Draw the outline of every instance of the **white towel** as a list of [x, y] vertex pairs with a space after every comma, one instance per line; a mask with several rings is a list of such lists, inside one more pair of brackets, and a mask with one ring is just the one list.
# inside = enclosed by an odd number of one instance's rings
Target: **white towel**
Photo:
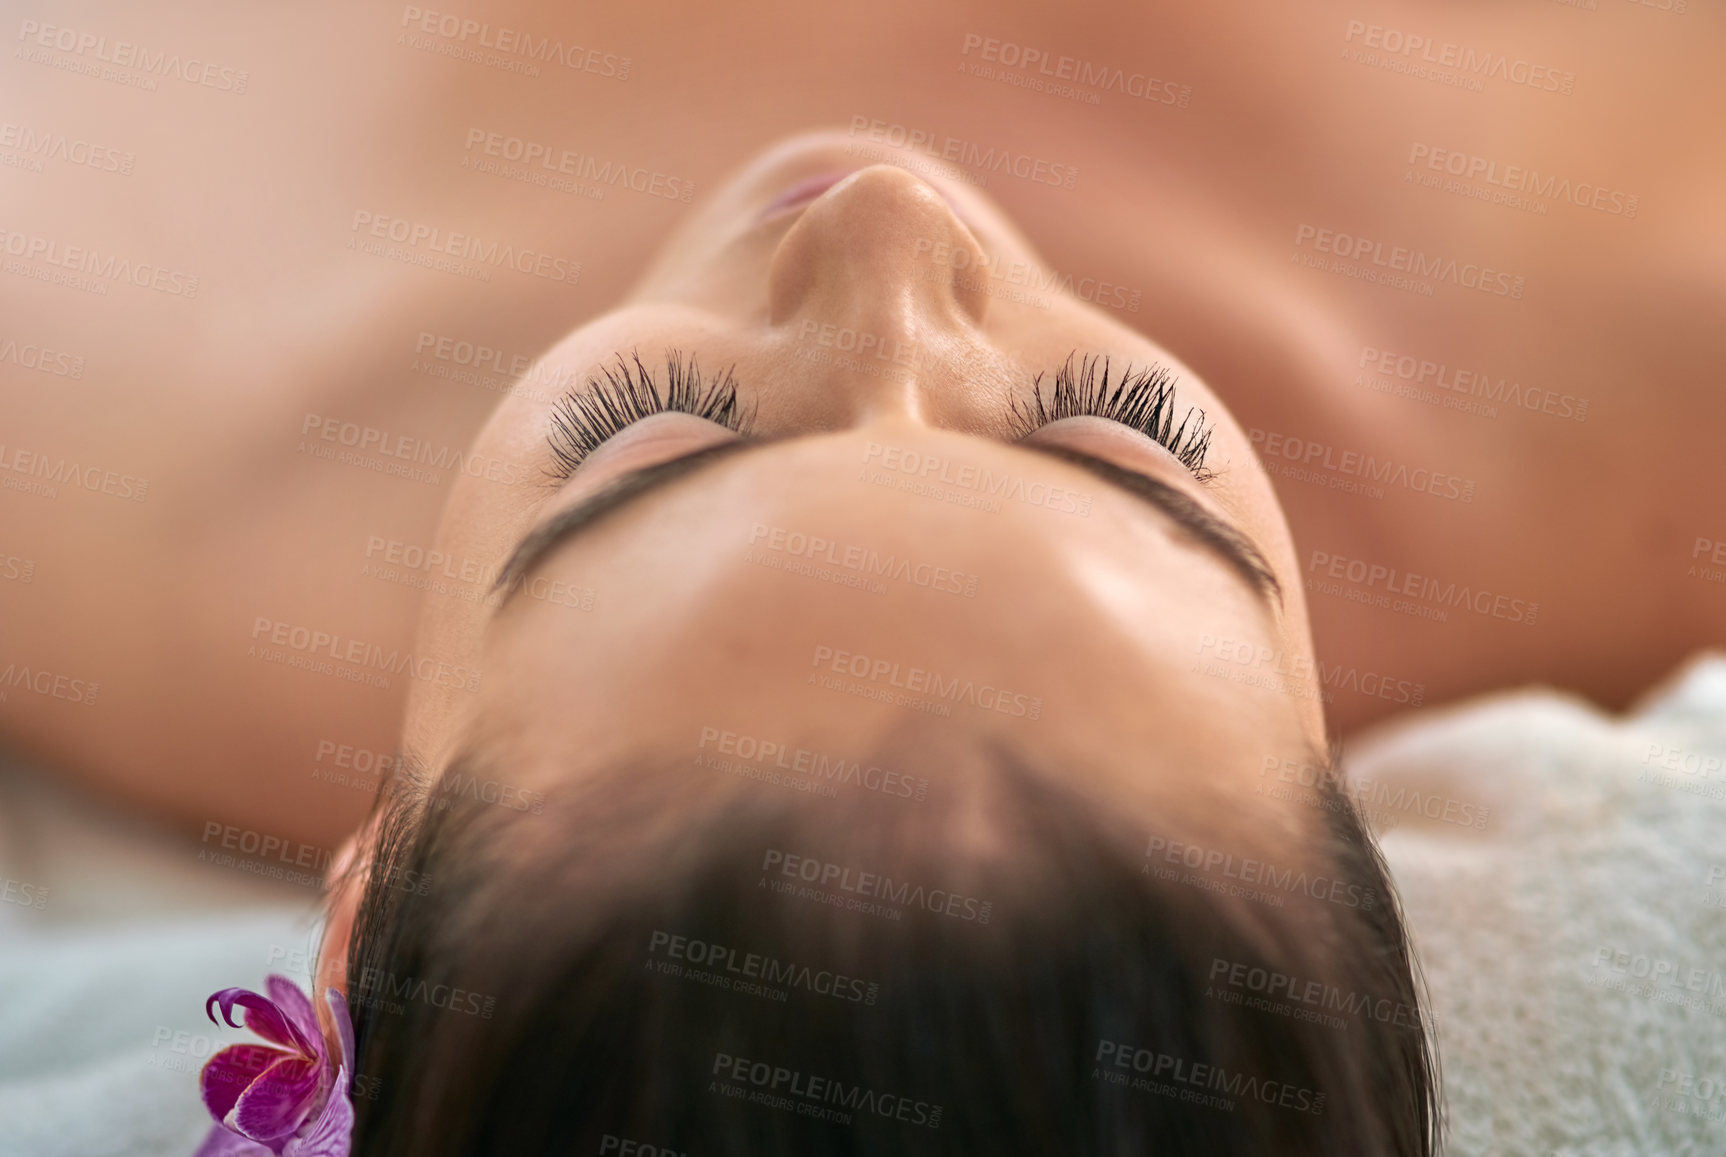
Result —
[[230, 985], [261, 989], [265, 973], [279, 970], [307, 985], [305, 958], [315, 940], [320, 891], [268, 882], [201, 853], [204, 847], [153, 830], [59, 784], [0, 766], [0, 1157], [189, 1157], [212, 1123], [198, 1096], [195, 1074], [212, 1051], [252, 1035], [209, 1023], [203, 1011], [208, 994]]
[[[1344, 762], [1379, 812], [1396, 818], [1382, 838], [1428, 978], [1441, 1046], [1453, 1151], [1460, 1156], [1726, 1155], [1726, 762], [1726, 656], [1698, 658], [1625, 717], [1604, 716], [1580, 700], [1542, 690], [1506, 694], [1409, 716], [1350, 747]], [[1462, 825], [1463, 805], [1490, 808], [1484, 830]]]

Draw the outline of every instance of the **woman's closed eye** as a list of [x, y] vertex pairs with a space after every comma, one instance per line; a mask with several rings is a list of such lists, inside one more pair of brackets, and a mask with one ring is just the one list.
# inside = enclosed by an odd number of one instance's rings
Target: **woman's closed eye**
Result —
[[685, 413], [714, 423], [746, 437], [753, 422], [753, 410], [746, 411], [739, 406], [736, 383], [729, 368], [710, 384], [704, 384], [696, 357], [685, 364], [679, 350], [667, 350], [665, 374], [666, 390], [662, 392], [638, 354], [633, 351], [627, 361], [621, 353], [581, 390], [568, 391], [553, 407], [548, 438], [555, 465], [549, 473], [556, 479], [567, 480], [589, 455], [617, 434], [637, 422], [662, 413]]
[[1076, 351], [1055, 374], [1052, 387], [1045, 396], [1042, 374], [1034, 381], [1030, 403], [1012, 402], [1012, 425], [1021, 440], [1056, 422], [1075, 417], [1093, 417], [1111, 421], [1142, 433], [1162, 446], [1202, 483], [1209, 481], [1213, 474], [1204, 465], [1212, 434], [1203, 412], [1189, 406], [1176, 426], [1173, 375], [1167, 368], [1156, 364], [1136, 371], [1129, 363], [1112, 382], [1112, 364], [1107, 356], [1086, 355], [1075, 367]]
[[[739, 403], [737, 384], [730, 367], [705, 384], [694, 356], [685, 363], [679, 350], [666, 351], [663, 391], [637, 353], [615, 355], [615, 363], [602, 367], [583, 389], [568, 392], [553, 406], [547, 438], [555, 465], [548, 473], [556, 480], [566, 480], [602, 445], [637, 422], [666, 413], [686, 414], [749, 437], [755, 412]], [[1202, 411], [1189, 407], [1176, 425], [1173, 374], [1159, 364], [1136, 370], [1129, 364], [1116, 376], [1109, 357], [1072, 353], [1055, 375], [1046, 391], [1042, 373], [1033, 382], [1029, 402], [1013, 399], [1007, 421], [1015, 438], [1024, 439], [1057, 422], [1076, 417], [1098, 418], [1134, 430], [1160, 445], [1203, 484], [1213, 476], [1204, 465], [1212, 434]]]

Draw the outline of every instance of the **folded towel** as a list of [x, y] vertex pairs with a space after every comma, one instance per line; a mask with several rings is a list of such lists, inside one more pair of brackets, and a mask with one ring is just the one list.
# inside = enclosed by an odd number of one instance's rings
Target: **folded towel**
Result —
[[1606, 716], [1578, 699], [1542, 690], [1505, 694], [1405, 716], [1350, 746], [1344, 760], [1379, 827], [1430, 986], [1445, 1079], [1453, 1152], [1459, 1155], [1726, 1155], [1726, 655], [1698, 657], [1625, 717]]

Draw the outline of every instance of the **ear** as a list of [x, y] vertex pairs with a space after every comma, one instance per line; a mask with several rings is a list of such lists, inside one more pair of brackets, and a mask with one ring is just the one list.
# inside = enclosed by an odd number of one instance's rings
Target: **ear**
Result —
[[364, 848], [370, 824], [351, 834], [333, 857], [328, 876], [328, 897], [324, 928], [312, 983], [313, 1004], [327, 1043], [340, 1048], [336, 1027], [332, 1021], [323, 995], [330, 987], [347, 996], [347, 951], [358, 906], [364, 891], [370, 864]]

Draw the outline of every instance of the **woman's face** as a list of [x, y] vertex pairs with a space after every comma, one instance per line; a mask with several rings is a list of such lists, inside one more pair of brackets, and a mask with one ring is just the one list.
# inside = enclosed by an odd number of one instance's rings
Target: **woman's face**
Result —
[[[552, 791], [566, 777], [650, 747], [678, 756], [713, 755], [725, 732], [789, 746], [808, 740], [859, 752], [896, 721], [919, 716], [980, 737], [1000, 736], [1060, 763], [1121, 771], [1124, 791], [1168, 778], [1256, 785], [1268, 758], [1324, 744], [1303, 593], [1287, 528], [1267, 479], [1220, 398], [1155, 342], [1047, 283], [1043, 263], [985, 196], [916, 153], [866, 165], [840, 133], [798, 137], [753, 160], [672, 237], [626, 303], [568, 334], [492, 416], [448, 500], [436, 549], [495, 575], [533, 532], [642, 470], [712, 447], [751, 442], [649, 487], [533, 553], [498, 603], [428, 595], [417, 653], [481, 672], [478, 692], [417, 682], [405, 740], [433, 768], [479, 740], [525, 791]], [[729, 371], [747, 430], [677, 410], [624, 425], [590, 417], [578, 433], [603, 441], [568, 471], [582, 447], [555, 431], [555, 396], [588, 383], [638, 354], [662, 399], [669, 394], [667, 350], [699, 364], [706, 391]], [[1083, 413], [1026, 432], [1038, 398], [1058, 417], [1054, 375], [1072, 358], [1109, 360], [1111, 392], [1127, 368], [1171, 371], [1168, 432]], [[1198, 415], [1210, 434], [1201, 477], [1189, 467]], [[1264, 566], [1279, 590], [1250, 576]]]
[[[484, 749], [510, 804], [635, 757], [684, 759], [692, 776], [720, 776], [750, 761], [797, 776], [797, 749], [863, 761], [886, 734], [911, 720], [967, 741], [1002, 741], [1133, 806], [1161, 800], [1249, 843], [1256, 815], [1289, 832], [1305, 829], [1311, 810], [1263, 793], [1267, 760], [1298, 757], [1325, 742], [1303, 594], [1287, 528], [1267, 479], [1219, 397], [1154, 341], [1052, 286], [1038, 256], [985, 196], [918, 154], [866, 165], [843, 134], [798, 137], [755, 159], [676, 232], [626, 303], [570, 332], [498, 407], [449, 497], [436, 548], [453, 565], [496, 574], [513, 558], [501, 602], [428, 595], [416, 655], [481, 673], [477, 690], [416, 682], [404, 743], [434, 770], [473, 745]], [[619, 428], [598, 417], [557, 433], [554, 396], [612, 371], [638, 354], [662, 399], [670, 394], [666, 350], [699, 363], [706, 390], [729, 372], [747, 425], [673, 410]], [[1119, 386], [1125, 369], [1171, 371], [1168, 429], [1144, 420], [1155, 391], [1142, 381], [1106, 407], [1056, 395], [1055, 374], [1070, 358]], [[535, 533], [660, 464], [741, 441], [660, 478], [559, 537]], [[1193, 471], [1199, 410], [1204, 414], [1206, 479]], [[1035, 430], [1038, 392], [1053, 421]]]

